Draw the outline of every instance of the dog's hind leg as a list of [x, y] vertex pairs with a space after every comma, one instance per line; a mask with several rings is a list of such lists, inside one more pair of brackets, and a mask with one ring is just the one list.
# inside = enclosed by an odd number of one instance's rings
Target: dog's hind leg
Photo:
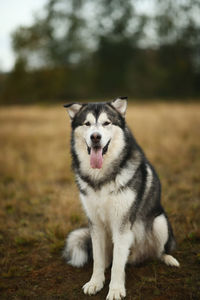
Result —
[[164, 214], [162, 214], [160, 215], [154, 219], [153, 226], [153, 234], [156, 241], [157, 248], [156, 251], [157, 255], [166, 265], [171, 266], [179, 267], [180, 265], [178, 261], [171, 255], [167, 253], [174, 248], [175, 243], [171, 228]]

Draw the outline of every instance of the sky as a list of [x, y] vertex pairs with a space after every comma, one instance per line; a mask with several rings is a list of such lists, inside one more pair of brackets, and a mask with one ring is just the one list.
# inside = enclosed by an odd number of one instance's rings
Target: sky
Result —
[[[11, 33], [17, 29], [21, 25], [31, 25], [34, 19], [34, 15], [37, 11], [37, 14], [42, 14], [42, 9], [48, 0], [0, 0], [0, 71], [4, 71], [6, 72], [11, 70], [14, 64], [15, 60], [14, 51], [13, 53], [11, 42]], [[141, 2], [137, 1], [138, 10], [142, 11], [146, 11], [150, 12], [152, 7], [152, 0], [142, 0]]]
[[12, 50], [11, 43], [11, 34], [18, 26], [23, 25], [29, 25], [33, 22], [35, 12], [41, 12], [43, 7], [48, 0], [0, 0], [0, 71], [10, 71], [13, 66], [15, 58]]

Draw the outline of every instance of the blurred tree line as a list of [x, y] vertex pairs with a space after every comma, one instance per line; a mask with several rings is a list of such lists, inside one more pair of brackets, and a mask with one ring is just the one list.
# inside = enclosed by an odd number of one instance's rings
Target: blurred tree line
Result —
[[17, 28], [12, 37], [12, 42], [16, 57], [15, 66], [9, 74], [0, 74], [0, 103], [24, 103], [74, 99], [106, 98], [121, 95], [138, 98], [177, 98], [200, 97], [200, 0], [95, 0], [48, 0], [44, 10], [38, 13], [32, 26]]

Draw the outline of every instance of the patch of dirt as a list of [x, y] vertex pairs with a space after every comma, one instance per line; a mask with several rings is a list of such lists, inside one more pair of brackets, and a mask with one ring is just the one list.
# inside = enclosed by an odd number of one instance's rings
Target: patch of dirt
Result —
[[[9, 271], [1, 270], [0, 294], [2, 299], [66, 299], [70, 300], [85, 299], [90, 299], [90, 297], [83, 294], [81, 287], [88, 281], [92, 273], [92, 262], [81, 268], [75, 268], [66, 264], [62, 258], [60, 251], [52, 255], [47, 249], [33, 248], [28, 248], [24, 247], [24, 252], [17, 253], [13, 249], [12, 253], [13, 261]], [[181, 267], [177, 268], [169, 267], [158, 261], [150, 261], [138, 266], [128, 265], [126, 269], [126, 281], [127, 295], [126, 299], [167, 300], [175, 299], [186, 300], [190, 299], [195, 300], [200, 299], [200, 261], [199, 257], [200, 241], [195, 239], [186, 239], [179, 247], [178, 251], [173, 255], [180, 261]], [[110, 276], [110, 270], [107, 269], [105, 287], [96, 295], [91, 297], [91, 299], [98, 300], [105, 299], [108, 291]]]

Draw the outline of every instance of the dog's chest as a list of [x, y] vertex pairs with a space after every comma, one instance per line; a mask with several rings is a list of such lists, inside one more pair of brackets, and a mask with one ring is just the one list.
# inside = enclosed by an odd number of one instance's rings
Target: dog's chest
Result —
[[114, 183], [110, 183], [110, 184], [103, 186], [100, 190], [96, 191], [88, 186], [86, 195], [81, 195], [81, 200], [83, 204], [85, 210], [90, 220], [94, 223], [99, 221], [103, 223], [107, 226], [115, 226], [115, 224], [119, 224], [119, 220], [124, 218], [130, 209], [133, 203], [135, 198], [135, 194], [132, 190], [128, 189], [122, 190], [117, 190], [117, 189]]

